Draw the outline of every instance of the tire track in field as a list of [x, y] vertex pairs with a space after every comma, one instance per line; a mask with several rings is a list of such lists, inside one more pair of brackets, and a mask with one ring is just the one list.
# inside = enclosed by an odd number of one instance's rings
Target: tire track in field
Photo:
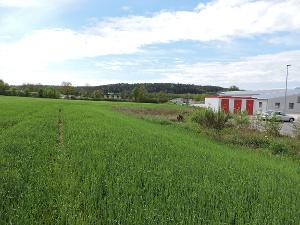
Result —
[[58, 147], [62, 147], [63, 145], [63, 123], [62, 114], [62, 110], [63, 109], [59, 108], [58, 113], [57, 129], [57, 132], [56, 143]]

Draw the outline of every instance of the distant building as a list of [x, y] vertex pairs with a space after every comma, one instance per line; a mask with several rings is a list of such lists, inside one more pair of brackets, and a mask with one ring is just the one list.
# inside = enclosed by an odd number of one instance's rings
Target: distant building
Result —
[[72, 95], [68, 95], [60, 94], [59, 98], [62, 99], [73, 99], [73, 100], [77, 99], [77, 100], [82, 98], [80, 96]]
[[285, 105], [285, 89], [266, 90], [250, 91], [235, 91], [223, 92], [216, 96], [207, 97], [205, 100], [205, 106], [217, 110], [221, 109], [227, 112], [231, 112], [246, 111], [250, 116], [257, 112], [264, 112], [270, 110], [278, 111], [282, 111], [287, 113], [294, 114], [300, 113], [300, 87], [295, 89], [291, 89], [287, 91], [287, 99]]
[[122, 98], [120, 94], [118, 93], [106, 93], [108, 94], [104, 94], [104, 99], [108, 99], [121, 100]]
[[176, 98], [169, 101], [171, 102], [178, 105], [196, 105], [200, 103], [196, 101], [197, 100], [186, 98]]
[[183, 105], [184, 103], [184, 102], [183, 98], [174, 98], [176, 99], [171, 99], [170, 102], [171, 102], [178, 105]]

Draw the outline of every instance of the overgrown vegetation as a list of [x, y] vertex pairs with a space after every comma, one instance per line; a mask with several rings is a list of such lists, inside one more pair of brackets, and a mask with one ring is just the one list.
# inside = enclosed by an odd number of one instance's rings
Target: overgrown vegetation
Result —
[[300, 142], [300, 120], [296, 120], [298, 121], [294, 122], [293, 126], [296, 139], [298, 139]]
[[194, 112], [191, 118], [192, 121], [195, 122], [205, 128], [211, 128], [217, 130], [215, 131], [220, 131], [225, 128], [228, 124], [229, 118], [230, 120], [230, 115], [225, 113], [222, 111], [215, 112], [211, 109], [205, 109], [207, 110], [201, 109], [199, 109]]
[[280, 135], [280, 131], [282, 128], [282, 123], [278, 122], [277, 118], [275, 117], [277, 116], [272, 116], [272, 117], [264, 121], [263, 126], [267, 134], [268, 134], [275, 137], [279, 137]]
[[[213, 141], [206, 136], [184, 128], [185, 123], [173, 123], [166, 125], [142, 120], [117, 111], [112, 111], [112, 106], [131, 107], [133, 105], [122, 103], [92, 102], [85, 101], [75, 102], [55, 100], [8, 97], [0, 97], [0, 126], [5, 126], [0, 131], [0, 224], [158, 224], [252, 224], [293, 225], [299, 223], [299, 196], [300, 183], [298, 163], [282, 157], [278, 158], [271, 154], [258, 154], [240, 147]], [[57, 145], [58, 121], [64, 122], [62, 128], [63, 145]], [[147, 108], [157, 108], [157, 105], [146, 104]], [[281, 147], [275, 146], [276, 151], [281, 151]], [[58, 118], [59, 108], [63, 108], [60, 113]]]
[[[274, 117], [264, 122], [259, 114], [250, 121], [249, 117], [246, 113], [232, 114], [227, 114], [221, 111], [215, 112], [210, 109], [197, 109], [191, 116], [191, 121], [200, 125], [200, 131], [210, 137], [221, 142], [231, 144], [242, 146], [254, 149], [268, 149], [274, 154], [282, 154], [291, 156], [298, 159], [300, 156], [300, 141], [289, 137], [284, 137], [279, 133], [282, 127], [282, 123], [278, 122], [275, 117]], [[298, 136], [297, 130], [299, 133], [299, 121], [295, 125], [295, 132]]]
[[245, 112], [239, 112], [241, 113], [233, 114], [232, 117], [232, 125], [238, 129], [243, 129], [241, 130], [249, 129], [251, 125], [251, 122], [249, 117], [247, 113]]
[[137, 116], [140, 118], [151, 120], [154, 119], [162, 121], [165, 121], [161, 123], [167, 123], [166, 121], [180, 122], [184, 122], [189, 116], [190, 113], [194, 111], [192, 108], [188, 108], [184, 107], [180, 109], [171, 107], [169, 108], [155, 108], [135, 107], [124, 107], [118, 106], [112, 108], [116, 111], [117, 111], [128, 114], [132, 114]]
[[[117, 111], [133, 114], [141, 118], [157, 123], [170, 125], [170, 122], [186, 122], [190, 121], [193, 123], [198, 124], [198, 130], [203, 134], [213, 139], [223, 143], [236, 145], [253, 149], [267, 150], [274, 154], [288, 155], [295, 159], [300, 159], [300, 139], [296, 139], [281, 135], [280, 131], [282, 124], [275, 119], [267, 121], [263, 121], [260, 115], [256, 115], [254, 118], [250, 119], [246, 112], [242, 112], [238, 114], [227, 114], [221, 111], [219, 112], [215, 112], [210, 109], [200, 109], [186, 108], [183, 110], [172, 108], [147, 108], [125, 107], [115, 107]], [[299, 132], [299, 121], [295, 125], [295, 133]]]

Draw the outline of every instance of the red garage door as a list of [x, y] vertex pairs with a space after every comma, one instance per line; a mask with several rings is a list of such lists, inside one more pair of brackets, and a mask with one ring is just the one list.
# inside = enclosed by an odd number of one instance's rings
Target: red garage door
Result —
[[254, 100], [246, 100], [246, 111], [248, 115], [253, 115]]
[[229, 99], [222, 99], [221, 102], [221, 108], [225, 113], [229, 113]]
[[240, 113], [241, 112], [242, 104], [242, 100], [240, 99], [235, 99], [234, 102], [234, 113]]

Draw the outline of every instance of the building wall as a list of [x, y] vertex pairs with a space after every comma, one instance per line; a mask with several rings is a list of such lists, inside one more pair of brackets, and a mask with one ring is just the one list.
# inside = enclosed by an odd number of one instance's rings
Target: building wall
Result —
[[233, 113], [234, 111], [234, 99], [230, 98], [229, 101], [229, 112]]
[[[266, 112], [268, 109], [268, 100], [257, 99], [256, 101], [255, 99], [254, 106], [254, 113], [262, 112]], [[261, 108], [260, 106], [261, 104]]]
[[205, 106], [208, 108], [210, 108], [214, 110], [214, 111], [218, 111], [220, 107], [220, 99], [218, 98], [205, 98]]
[[121, 96], [120, 95], [110, 94], [105, 94], [104, 97], [104, 99], [111, 99], [120, 100], [121, 98]]
[[[214, 110], [214, 111], [218, 111], [221, 107], [221, 104], [222, 98], [206, 98], [205, 101], [205, 106]], [[227, 98], [225, 99], [229, 99], [229, 111], [232, 113], [234, 113], [234, 106], [235, 98]], [[244, 112], [246, 112], [246, 100], [248, 99], [241, 99], [242, 101], [241, 111]], [[255, 99], [254, 102], [254, 107], [253, 111], [255, 114]]]
[[[287, 108], [286, 113], [292, 113], [290, 114], [296, 113], [300, 113], [300, 103], [297, 101], [299, 100], [298, 97], [300, 97], [299, 95], [295, 95], [291, 96], [287, 96], [287, 100], [286, 107]], [[273, 98], [268, 100], [268, 107], [267, 105], [268, 110], [274, 110], [281, 111], [285, 111], [284, 106], [285, 108], [285, 97], [281, 97], [277, 98]], [[289, 104], [290, 103], [294, 103], [294, 109], [290, 109]], [[281, 106], [277, 107], [274, 105], [279, 103], [280, 105]]]
[[183, 104], [183, 99], [181, 98], [178, 98], [170, 100], [172, 102], [176, 104]]
[[[271, 98], [267, 100], [263, 99], [255, 99], [254, 102], [254, 108], [253, 110], [254, 114], [258, 112], [264, 112], [268, 110], [283, 111], [284, 111], [285, 100], [284, 96], [276, 98]], [[300, 112], [300, 95], [290, 95], [292, 96], [287, 96], [287, 108], [286, 112], [290, 114], [299, 114]], [[205, 101], [205, 106], [211, 108], [216, 111], [220, 110], [221, 104], [221, 98], [206, 98]], [[229, 108], [230, 112], [234, 112], [234, 98], [229, 98]], [[246, 111], [246, 99], [242, 99], [242, 111]], [[290, 110], [290, 103], [294, 103], [294, 108]], [[275, 103], [279, 103], [279, 107], [275, 107]], [[260, 108], [260, 104], [261, 102], [261, 106]]]
[[242, 106], [241, 110], [242, 112], [246, 112], [246, 99], [242, 99]]

